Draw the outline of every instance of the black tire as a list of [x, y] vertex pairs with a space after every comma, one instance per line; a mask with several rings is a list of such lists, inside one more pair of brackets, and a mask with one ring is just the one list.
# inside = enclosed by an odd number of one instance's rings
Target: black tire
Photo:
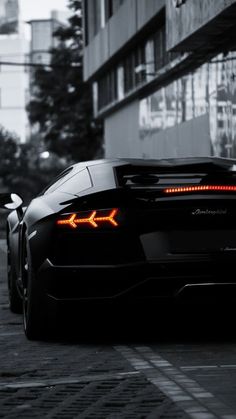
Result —
[[8, 285], [8, 296], [9, 308], [13, 313], [17, 314], [21, 314], [23, 310], [22, 303], [22, 299], [19, 294], [16, 281], [17, 281], [17, 276], [11, 262], [11, 254], [8, 242], [8, 239], [7, 242], [7, 265]]
[[34, 276], [29, 247], [25, 239], [23, 250], [23, 254], [22, 261], [23, 265], [22, 269], [23, 273], [23, 324], [24, 330], [26, 337], [30, 340], [39, 340], [47, 337], [49, 330], [49, 312], [47, 304], [46, 297]]

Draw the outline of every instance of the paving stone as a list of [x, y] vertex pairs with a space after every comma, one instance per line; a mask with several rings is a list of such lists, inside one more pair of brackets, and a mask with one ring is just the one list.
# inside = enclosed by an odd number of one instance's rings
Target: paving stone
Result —
[[26, 339], [23, 332], [21, 315], [12, 314], [8, 309], [7, 300], [6, 277], [6, 255], [3, 250], [5, 245], [1, 240], [0, 253], [0, 397], [0, 418], [9, 419], [30, 419], [34, 418], [67, 419], [79, 418], [83, 419], [120, 419], [124, 418], [137, 419], [147, 418], [152, 419], [183, 419], [188, 417], [156, 387], [148, 381], [142, 373], [137, 372], [123, 356], [112, 347], [111, 343], [102, 342], [82, 343], [77, 340], [56, 340], [41, 342], [31, 342]]

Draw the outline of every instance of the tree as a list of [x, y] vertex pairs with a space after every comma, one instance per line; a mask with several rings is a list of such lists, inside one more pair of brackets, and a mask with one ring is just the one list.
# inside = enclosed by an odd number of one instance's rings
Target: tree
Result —
[[40, 68], [35, 71], [34, 78], [34, 85], [35, 85], [33, 97], [28, 106], [29, 117], [32, 124], [38, 124], [40, 132], [44, 139], [47, 146], [48, 150], [56, 153], [60, 156], [65, 156], [72, 161], [79, 161], [96, 158], [101, 153], [102, 131], [101, 123], [94, 120], [93, 116], [91, 87], [89, 83], [83, 82], [82, 54], [81, 7], [81, 2], [78, 0], [70, 0], [69, 7], [73, 10], [73, 14], [69, 21], [68, 27], [59, 27], [55, 34], [59, 42], [58, 46], [51, 50], [51, 67]]
[[59, 159], [55, 153], [51, 153], [45, 160], [40, 143], [36, 143], [35, 138], [33, 140], [23, 144], [18, 144], [17, 155], [14, 166], [6, 174], [4, 178], [4, 183], [8, 190], [17, 193], [22, 196], [23, 199], [26, 204], [39, 193], [51, 182], [54, 177], [64, 170], [67, 165], [63, 159]]
[[41, 143], [34, 136], [30, 142], [22, 144], [19, 139], [15, 134], [8, 131], [4, 128], [0, 126], [0, 189], [5, 191], [6, 190], [20, 194], [26, 203], [30, 201], [35, 195], [45, 188], [46, 185], [60, 172], [67, 166], [66, 162], [62, 159], [59, 159], [54, 153], [50, 153], [47, 159], [43, 158]]
[[3, 178], [10, 172], [12, 171], [15, 166], [17, 157], [17, 152], [18, 148], [17, 143], [19, 142], [19, 138], [13, 133], [7, 131], [4, 127], [0, 126], [0, 177]]

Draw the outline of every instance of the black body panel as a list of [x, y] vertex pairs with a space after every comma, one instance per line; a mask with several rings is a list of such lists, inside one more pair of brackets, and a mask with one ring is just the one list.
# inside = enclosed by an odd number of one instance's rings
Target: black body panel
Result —
[[[170, 298], [179, 300], [195, 298], [236, 298], [236, 279], [230, 272], [235, 267], [236, 251], [236, 160], [206, 157], [202, 158], [155, 160], [120, 159], [85, 162], [74, 165], [71, 169], [31, 202], [24, 215], [18, 230], [12, 225], [12, 216], [9, 217], [11, 244], [14, 248], [13, 256], [17, 259], [18, 277], [21, 278], [21, 265], [22, 244], [26, 239], [30, 250], [34, 276], [49, 299], [60, 301], [117, 300], [154, 299]], [[115, 208], [115, 216], [111, 215]]]

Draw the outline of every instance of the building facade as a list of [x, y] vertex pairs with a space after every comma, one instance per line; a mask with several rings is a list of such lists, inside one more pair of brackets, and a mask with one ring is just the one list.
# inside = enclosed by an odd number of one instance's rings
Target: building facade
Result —
[[[54, 35], [55, 31], [60, 27], [68, 25], [68, 20], [70, 16], [69, 12], [63, 11], [53, 10], [49, 19], [41, 19], [33, 20], [29, 21], [31, 32], [30, 55], [30, 61], [33, 65], [30, 71], [30, 85], [29, 89], [30, 93], [30, 99], [34, 98], [35, 90], [37, 93], [37, 86], [35, 83], [35, 69], [38, 69], [37, 65], [43, 65], [48, 66], [51, 62], [51, 50], [58, 46], [58, 39]], [[37, 135], [39, 132], [39, 124], [35, 124], [31, 126], [31, 135]]]
[[58, 41], [54, 34], [54, 33], [60, 26], [68, 24], [67, 20], [69, 17], [69, 12], [64, 12], [55, 10], [51, 12], [51, 19], [39, 19], [28, 22], [31, 26], [31, 49], [30, 54], [31, 62], [35, 64], [50, 64], [51, 59], [51, 55], [50, 50], [58, 45]]
[[0, 125], [5, 129], [15, 134], [21, 142], [25, 142], [29, 134], [29, 123], [26, 110], [26, 105], [29, 94], [29, 71], [23, 64], [28, 60], [29, 52], [29, 43], [25, 37], [20, 23], [19, 12], [19, 5], [18, 0], [0, 0]]
[[29, 133], [29, 123], [26, 109], [29, 93], [29, 73], [27, 68], [23, 65], [28, 58], [29, 52], [29, 44], [27, 40], [20, 36], [12, 37], [9, 36], [5, 37], [0, 37], [0, 125], [17, 136], [21, 142], [25, 142], [27, 140]]
[[69, 16], [69, 12], [51, 11], [51, 19], [31, 21], [31, 42], [27, 39], [20, 14], [20, 0], [0, 0], [0, 126], [13, 133], [18, 137], [20, 142], [26, 142], [32, 133], [28, 118], [26, 107], [32, 92], [32, 74], [31, 67], [23, 64], [31, 63], [38, 64], [49, 64], [51, 57], [49, 50], [56, 45], [56, 40], [53, 34], [58, 27], [66, 23]]
[[236, 44], [234, 40], [236, 9], [236, 0], [83, 0], [84, 36], [84, 79], [93, 84], [94, 110], [95, 116], [104, 120], [104, 144], [106, 157], [137, 157], [152, 158], [213, 155], [219, 156], [236, 157]]

